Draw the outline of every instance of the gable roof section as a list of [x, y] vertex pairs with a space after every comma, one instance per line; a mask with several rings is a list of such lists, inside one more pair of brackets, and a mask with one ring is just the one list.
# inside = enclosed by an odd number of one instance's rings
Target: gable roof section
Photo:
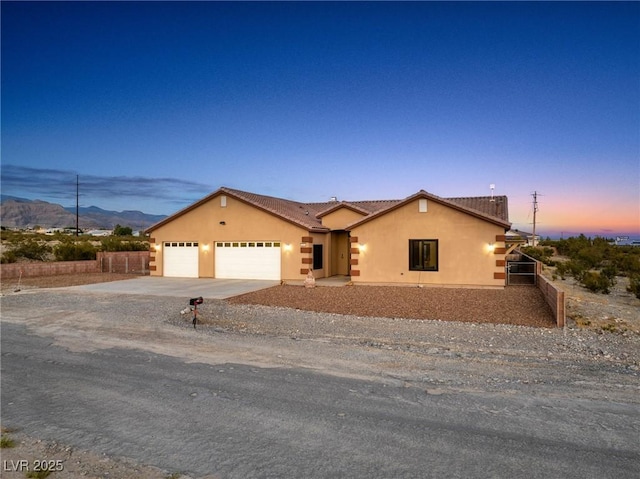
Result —
[[222, 187], [216, 191], [148, 228], [144, 233], [149, 233], [206, 203], [219, 195], [225, 195], [229, 196], [312, 232], [327, 233], [330, 229], [322, 225], [321, 218], [332, 212], [344, 207], [364, 215], [362, 219], [352, 223], [349, 227], [357, 226], [378, 217], [419, 198], [426, 198], [508, 228], [510, 224], [508, 219], [507, 196], [487, 197], [442, 198], [422, 190], [417, 193], [402, 200], [350, 201], [315, 203], [303, 203], [285, 199], [252, 193], [225, 187]]
[[306, 204], [289, 200], [246, 192], [225, 187], [221, 187], [216, 191], [148, 228], [144, 233], [149, 233], [185, 214], [210, 201], [215, 197], [219, 195], [226, 195], [236, 199], [310, 231], [323, 232], [331, 231], [327, 228], [322, 226], [321, 222], [315, 217], [320, 209], [312, 204]]
[[[380, 211], [394, 205], [398, 200], [381, 200], [379, 201], [358, 201], [346, 202], [348, 201], [333, 202], [329, 203], [327, 208], [320, 211], [316, 216], [317, 218], [321, 218], [342, 208], [348, 209], [357, 213], [367, 216], [378, 211]], [[328, 205], [323, 203], [317, 205]]]
[[272, 214], [297, 225], [306, 228], [310, 231], [326, 232], [330, 230], [322, 225], [316, 216], [320, 210], [319, 204], [309, 204], [273, 197], [256, 194], [228, 188], [222, 187], [219, 191]]
[[[452, 208], [509, 229], [511, 224], [508, 220], [507, 196], [493, 197], [493, 202], [490, 197], [448, 198], [442, 198], [422, 190], [417, 193], [406, 198], [385, 209], [379, 211], [357, 221], [347, 226], [347, 229], [354, 228], [377, 218], [418, 199], [424, 198]], [[500, 198], [500, 206], [496, 207], [493, 203], [497, 203]], [[495, 210], [499, 215], [489, 213]]]

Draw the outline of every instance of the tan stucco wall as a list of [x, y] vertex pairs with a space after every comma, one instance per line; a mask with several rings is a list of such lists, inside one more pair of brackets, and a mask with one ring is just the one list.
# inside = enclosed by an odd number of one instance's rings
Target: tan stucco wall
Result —
[[338, 209], [327, 215], [322, 217], [322, 225], [333, 230], [343, 230], [348, 225], [362, 218], [365, 215], [344, 207]]
[[[161, 245], [166, 241], [199, 241], [199, 277], [214, 277], [215, 267], [215, 241], [280, 241], [282, 250], [281, 273], [283, 279], [301, 279], [301, 259], [303, 255], [300, 250], [301, 237], [310, 236], [306, 230], [247, 204], [227, 195], [226, 200], [226, 207], [221, 207], [220, 194], [205, 203], [151, 232], [150, 236], [155, 240], [155, 244]], [[152, 254], [156, 260], [150, 264], [155, 266], [155, 271], [151, 270], [151, 275], [163, 276], [163, 254], [161, 250]], [[314, 242], [322, 243], [324, 235], [316, 235]], [[221, 225], [221, 220], [227, 224]]]
[[[504, 258], [504, 254], [496, 254], [488, 248], [490, 243], [496, 244], [496, 235], [504, 235], [504, 228], [430, 200], [426, 213], [419, 213], [418, 199], [376, 219], [351, 230], [351, 236], [358, 238], [358, 244], [365, 246], [365, 250], [351, 257], [357, 258], [358, 264], [352, 268], [360, 271], [359, 276], [352, 275], [352, 282], [371, 283], [396, 283], [491, 287], [500, 287], [505, 285], [505, 279], [494, 279], [494, 273], [504, 271], [496, 266], [496, 260]], [[409, 239], [439, 239], [439, 271], [409, 271]]]
[[[313, 249], [313, 245], [323, 244], [323, 253], [322, 251], [323, 258], [322, 265], [324, 266], [320, 269], [315, 269], [313, 272], [315, 278], [321, 278], [325, 277], [329, 275], [330, 265], [330, 244], [327, 244], [327, 240], [329, 239], [329, 234], [323, 234], [315, 233], [307, 235], [312, 238], [312, 242], [307, 245]], [[306, 257], [313, 259], [313, 253], [303, 254], [304, 257]], [[312, 264], [307, 265], [302, 268], [313, 266]]]

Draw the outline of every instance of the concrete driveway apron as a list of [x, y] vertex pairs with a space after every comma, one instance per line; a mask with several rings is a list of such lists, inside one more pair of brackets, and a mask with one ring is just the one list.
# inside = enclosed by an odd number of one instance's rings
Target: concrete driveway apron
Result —
[[60, 289], [101, 293], [146, 295], [151, 296], [184, 297], [201, 297], [209, 299], [223, 299], [267, 288], [280, 284], [280, 281], [266, 280], [219, 279], [151, 277], [145, 276], [124, 280], [69, 287]]

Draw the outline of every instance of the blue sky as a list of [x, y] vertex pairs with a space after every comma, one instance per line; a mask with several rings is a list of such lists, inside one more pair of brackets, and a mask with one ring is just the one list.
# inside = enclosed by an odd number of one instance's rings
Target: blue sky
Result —
[[516, 229], [532, 230], [531, 192], [539, 191], [538, 231], [551, 235], [590, 234], [640, 236], [640, 3], [412, 2], [277, 3], [171, 2], [2, 2], [2, 194], [75, 205], [75, 179], [80, 175], [81, 205], [168, 215], [223, 186], [302, 201], [400, 199], [423, 189], [444, 197], [488, 195], [490, 183], [509, 198], [510, 218]]

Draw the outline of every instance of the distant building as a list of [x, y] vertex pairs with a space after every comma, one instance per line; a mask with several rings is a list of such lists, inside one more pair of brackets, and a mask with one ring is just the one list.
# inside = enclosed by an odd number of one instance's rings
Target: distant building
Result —
[[[520, 243], [525, 246], [534, 246], [534, 237], [533, 233], [526, 232], [517, 229], [513, 230], [510, 230], [505, 234], [510, 241], [510, 243]], [[540, 236], [536, 234], [535, 239], [535, 244], [539, 246], [540, 240]]]
[[628, 236], [618, 236], [612, 244], [616, 245], [617, 246], [640, 246], [640, 239], [635, 238], [631, 238]]
[[96, 229], [97, 230], [92, 230], [87, 232], [86, 234], [88, 234], [92, 236], [101, 237], [111, 236], [112, 234], [112, 230]]

